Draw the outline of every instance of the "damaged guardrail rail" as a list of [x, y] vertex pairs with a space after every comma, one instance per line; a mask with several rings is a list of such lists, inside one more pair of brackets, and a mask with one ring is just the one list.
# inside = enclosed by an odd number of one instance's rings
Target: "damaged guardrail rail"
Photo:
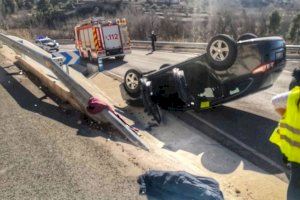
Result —
[[149, 149], [148, 147], [141, 139], [137, 134], [135, 129], [131, 127], [123, 121], [115, 111], [107, 105], [103, 105], [104, 109], [101, 109], [101, 112], [97, 112], [93, 113], [89, 112], [91, 100], [96, 99], [93, 95], [78, 83], [70, 76], [49, 56], [47, 56], [23, 44], [23, 40], [19, 40], [17, 41], [4, 34], [0, 33], [0, 43], [2, 42], [9, 47], [19, 53], [27, 56], [46, 67], [50, 69], [59, 79], [70, 91], [70, 92], [87, 114], [93, 119], [97, 121], [106, 121], [110, 123], [120, 131], [129, 141], [138, 146], [148, 151]]

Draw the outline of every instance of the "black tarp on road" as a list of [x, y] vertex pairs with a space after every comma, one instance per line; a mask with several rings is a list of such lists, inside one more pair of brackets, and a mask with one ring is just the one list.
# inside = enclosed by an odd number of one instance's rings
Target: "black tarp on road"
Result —
[[140, 185], [140, 194], [144, 194], [147, 195], [148, 199], [155, 200], [224, 200], [223, 195], [219, 188], [219, 184], [215, 180], [211, 178], [196, 176], [194, 176], [186, 172], [178, 171], [180, 172], [149, 171], [138, 178], [138, 182]]

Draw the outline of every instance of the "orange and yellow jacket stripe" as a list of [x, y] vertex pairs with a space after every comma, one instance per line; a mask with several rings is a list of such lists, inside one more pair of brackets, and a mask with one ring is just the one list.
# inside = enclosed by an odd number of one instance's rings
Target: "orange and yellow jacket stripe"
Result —
[[300, 102], [300, 87], [298, 86], [293, 88], [288, 96], [286, 112], [280, 121], [277, 127], [274, 131], [270, 138], [270, 141], [275, 144], [278, 145], [282, 153], [287, 157], [290, 162], [300, 163]]

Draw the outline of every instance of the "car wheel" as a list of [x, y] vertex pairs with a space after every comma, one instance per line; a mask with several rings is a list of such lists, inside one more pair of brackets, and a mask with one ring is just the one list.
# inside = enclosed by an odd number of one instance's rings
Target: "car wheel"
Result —
[[124, 86], [127, 92], [131, 97], [136, 98], [140, 96], [140, 78], [142, 77], [142, 73], [139, 70], [135, 69], [131, 69], [127, 71], [124, 77]]
[[185, 77], [184, 72], [183, 70], [179, 70], [178, 68], [174, 68], [173, 71], [173, 75], [175, 82], [175, 86], [180, 99], [184, 102], [187, 103], [189, 102], [189, 96], [188, 89]]
[[241, 41], [246, 40], [257, 38], [257, 35], [256, 35], [252, 33], [247, 33], [243, 34], [239, 37], [237, 41]]
[[171, 64], [165, 64], [161, 65], [159, 69], [161, 69], [171, 66]]
[[115, 59], [118, 60], [123, 61], [125, 57], [124, 55], [122, 56], [116, 56]]
[[207, 58], [209, 63], [214, 70], [221, 71], [226, 70], [232, 66], [236, 59], [237, 55], [237, 45], [234, 39], [227, 35], [221, 34], [212, 38], [209, 43], [207, 47]]

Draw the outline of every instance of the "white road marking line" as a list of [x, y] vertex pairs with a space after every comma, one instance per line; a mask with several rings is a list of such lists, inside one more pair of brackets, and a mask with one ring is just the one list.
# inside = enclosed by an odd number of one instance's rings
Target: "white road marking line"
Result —
[[[217, 131], [224, 136], [232, 140], [236, 143], [257, 156], [263, 160], [268, 163], [272, 166], [282, 171], [283, 172], [285, 172], [286, 169], [264, 155], [260, 153], [254, 149], [230, 135], [224, 131], [215, 126], [209, 122], [199, 117], [192, 111], [187, 111], [187, 113], [193, 116], [200, 121], [204, 123], [213, 129]], [[116, 78], [118, 81], [123, 82], [123, 77], [110, 71], [104, 71], [104, 74], [112, 78]], [[237, 154], [236, 152], [232, 151], [233, 152]], [[282, 180], [280, 177], [278, 178]], [[246, 158], [245, 159], [249, 162]], [[263, 170], [262, 168], [259, 169]], [[287, 72], [289, 72], [288, 70]], [[224, 148], [226, 148], [225, 146]], [[255, 165], [254, 163], [253, 165]]]
[[[191, 115], [200, 121], [204, 123], [224, 136], [230, 139], [247, 150], [248, 151], [254, 154], [272, 166], [284, 172], [286, 169], [275, 162], [264, 155], [260, 153], [256, 150], [247, 145], [219, 128], [215, 126], [209, 122], [201, 118], [191, 111], [186, 112]], [[104, 74], [109, 76], [113, 78], [117, 78], [120, 82], [124, 79], [121, 76], [110, 71], [105, 71], [105, 73]]]

